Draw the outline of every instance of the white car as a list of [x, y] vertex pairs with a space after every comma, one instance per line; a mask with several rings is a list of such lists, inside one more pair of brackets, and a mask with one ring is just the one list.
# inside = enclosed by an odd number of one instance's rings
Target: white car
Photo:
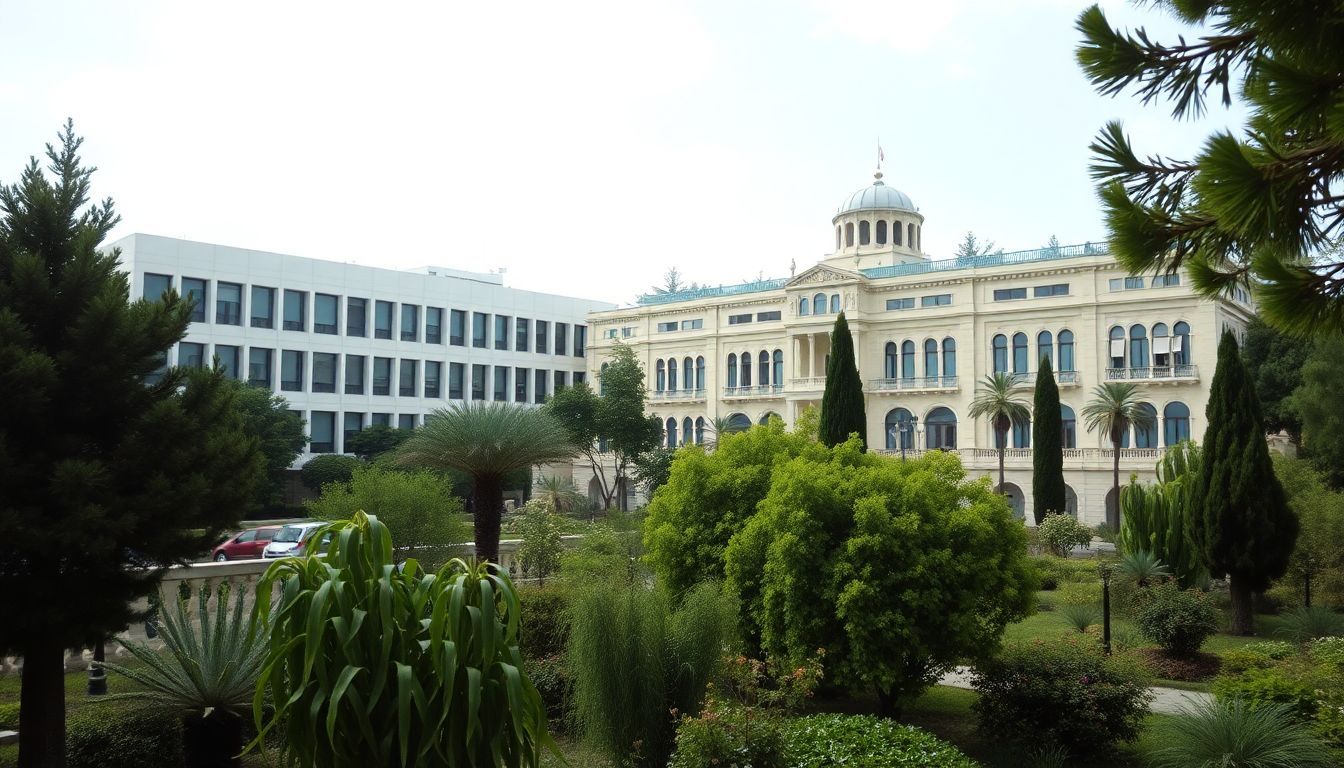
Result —
[[[314, 531], [328, 524], [323, 522], [306, 522], [286, 525], [279, 530], [271, 541], [262, 552], [262, 557], [269, 559], [304, 555], [310, 539]], [[324, 536], [321, 543], [325, 544], [331, 540], [329, 534]]]

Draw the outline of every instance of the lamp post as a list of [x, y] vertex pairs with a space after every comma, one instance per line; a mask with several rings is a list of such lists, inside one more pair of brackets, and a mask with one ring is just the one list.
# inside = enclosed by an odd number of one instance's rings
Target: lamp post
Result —
[[87, 693], [91, 696], [106, 695], [107, 689], [106, 672], [102, 665], [105, 659], [104, 641], [100, 638], [93, 646], [93, 658], [88, 670], [88, 682]]
[[1113, 569], [1107, 562], [1098, 565], [1098, 570], [1102, 581], [1103, 591], [1103, 650], [1105, 655], [1111, 655], [1111, 622], [1109, 588], [1109, 583]]
[[910, 419], [899, 421], [891, 427], [890, 432], [894, 440], [898, 441], [902, 461], [906, 461], [906, 456], [907, 442], [917, 430], [923, 432], [917, 428], [918, 421], [917, 417], [911, 417]]

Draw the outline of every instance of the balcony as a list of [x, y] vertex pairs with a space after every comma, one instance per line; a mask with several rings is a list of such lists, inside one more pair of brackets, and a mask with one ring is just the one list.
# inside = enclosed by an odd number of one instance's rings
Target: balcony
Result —
[[[1077, 386], [1081, 384], [1081, 378], [1078, 372], [1074, 371], [1057, 371], [1054, 373], [1057, 386]], [[1034, 386], [1038, 372], [1029, 372], [1027, 373], [1019, 373], [1009, 374], [1013, 381], [1013, 386]]]
[[[784, 385], [758, 385], [754, 386], [724, 387], [722, 395], [723, 399], [764, 398], [783, 396]], [[824, 377], [821, 382], [824, 388]]]
[[1178, 364], [1178, 365], [1140, 367], [1130, 368], [1107, 368], [1106, 373], [1106, 379], [1112, 381], [1119, 381], [1123, 380], [1162, 383], [1198, 382], [1199, 378], [1197, 366], [1193, 365]]
[[[1107, 448], [1064, 448], [1062, 452], [1066, 468], [1108, 469], [1113, 465], [1115, 450]], [[1131, 469], [1152, 469], [1165, 452], [1166, 448], [1126, 448], [1120, 450], [1121, 466]], [[940, 451], [958, 454], [966, 467], [973, 469], [991, 469], [997, 467], [998, 451], [992, 448], [959, 448]], [[1005, 448], [1004, 453], [1004, 464], [1010, 468], [1031, 468], [1033, 448]], [[909, 459], [935, 451], [931, 449], [907, 448], [903, 454]], [[903, 453], [898, 448], [876, 451], [884, 455], [899, 456]]]
[[824, 390], [826, 381], [825, 377], [804, 377], [789, 379], [788, 387], [790, 391], [797, 392], [818, 392]]
[[649, 393], [649, 400], [659, 402], [671, 402], [705, 400], [706, 394], [706, 390], [702, 389], [681, 389], [679, 390], [669, 390], [657, 391]]
[[959, 388], [957, 376], [932, 376], [928, 377], [889, 378], [869, 380], [868, 391], [874, 393], [888, 393], [898, 391], [944, 391], [955, 390]]

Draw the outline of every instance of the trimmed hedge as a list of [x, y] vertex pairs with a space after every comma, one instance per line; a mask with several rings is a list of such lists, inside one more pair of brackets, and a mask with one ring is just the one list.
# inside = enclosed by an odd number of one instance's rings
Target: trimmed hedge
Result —
[[558, 583], [553, 582], [544, 586], [523, 585], [516, 588], [520, 604], [520, 650], [525, 657], [532, 659], [541, 659], [563, 655], [567, 646], [570, 629], [570, 623], [567, 611], [569, 597], [566, 588]]
[[978, 764], [951, 745], [915, 727], [871, 716], [826, 714], [796, 718], [785, 725], [788, 763], [792, 768], [831, 768], [835, 766], [863, 766], [869, 768], [978, 768]]
[[140, 706], [110, 701], [82, 707], [69, 713], [67, 717], [67, 768], [143, 768], [147, 765], [173, 766], [182, 764], [183, 753], [181, 719], [176, 715], [146, 709]]

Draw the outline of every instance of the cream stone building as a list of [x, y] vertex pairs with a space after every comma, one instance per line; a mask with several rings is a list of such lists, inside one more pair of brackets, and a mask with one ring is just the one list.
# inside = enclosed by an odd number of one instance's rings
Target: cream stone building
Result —
[[[789, 278], [641, 297], [635, 306], [591, 313], [590, 375], [597, 376], [610, 349], [619, 343], [634, 347], [646, 370], [651, 410], [664, 422], [666, 443], [679, 446], [713, 439], [714, 423], [738, 431], [777, 415], [789, 424], [808, 406], [821, 404], [832, 323], [843, 309], [853, 335], [858, 368], [865, 384], [868, 446], [903, 457], [931, 450], [956, 451], [973, 475], [997, 473], [996, 440], [989, 422], [967, 416], [979, 382], [996, 370], [1014, 374], [1029, 405], [1041, 357], [1049, 357], [1057, 373], [1063, 417], [1064, 471], [1070, 512], [1092, 525], [1113, 518], [1112, 452], [1108, 436], [1086, 430], [1081, 414], [1096, 384], [1120, 379], [1138, 384], [1155, 420], [1151, 429], [1131, 429], [1121, 450], [1122, 484], [1132, 473], [1149, 480], [1164, 449], [1184, 438], [1202, 438], [1204, 413], [1222, 329], [1241, 335], [1254, 310], [1248, 293], [1208, 301], [1193, 294], [1183, 274], [1130, 276], [1097, 242], [958, 259], [931, 259], [921, 248], [924, 218], [909, 197], [885, 183], [879, 170], [872, 184], [845, 198], [832, 218], [835, 251]], [[1029, 426], [1009, 434], [1006, 452], [1006, 491], [1019, 515], [1032, 507], [1032, 452]], [[590, 479], [575, 469], [581, 486]]]

